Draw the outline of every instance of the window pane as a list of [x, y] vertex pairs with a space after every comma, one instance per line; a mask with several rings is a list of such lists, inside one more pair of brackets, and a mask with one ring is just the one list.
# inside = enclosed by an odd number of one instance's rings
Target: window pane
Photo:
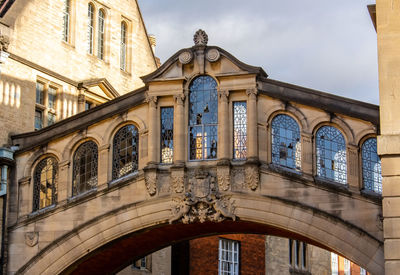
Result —
[[272, 143], [272, 162], [275, 164], [297, 170], [301, 170], [301, 151], [300, 132], [299, 127], [296, 121], [290, 116], [281, 114], [276, 116], [272, 121], [271, 125]]
[[55, 109], [56, 96], [56, 92], [57, 92], [55, 88], [51, 87], [49, 87], [48, 94], [48, 108]]
[[381, 165], [381, 161], [377, 153], [377, 143], [376, 138], [369, 138], [363, 143], [362, 148], [362, 162], [363, 180], [364, 188], [378, 193], [382, 193], [382, 180]]
[[121, 31], [120, 50], [120, 68], [125, 71], [126, 69], [126, 44], [127, 26], [125, 22], [122, 22], [121, 25]]
[[87, 29], [88, 49], [88, 53], [93, 54], [93, 47], [94, 29], [94, 8], [92, 4], [89, 4], [88, 7], [88, 16], [87, 20], [88, 20], [87, 26], [88, 30]]
[[37, 82], [36, 85], [36, 103], [43, 105], [44, 105], [44, 85], [41, 83]]
[[217, 147], [218, 139], [217, 135], [218, 109], [217, 84], [215, 80], [209, 76], [199, 76], [190, 84], [189, 109], [189, 118], [190, 160], [213, 159], [217, 159]]
[[172, 163], [173, 161], [173, 127], [174, 111], [173, 107], [164, 107], [162, 108], [161, 109], [161, 162], [164, 163]]
[[63, 40], [66, 42], [68, 42], [69, 38], [69, 34], [70, 16], [70, 2], [69, 0], [65, 0], [64, 2], [63, 19]]
[[233, 140], [234, 148], [233, 155], [234, 159], [246, 159], [247, 153], [247, 106], [246, 102], [233, 102], [233, 115], [234, 123], [233, 121], [234, 127]]
[[98, 24], [98, 57], [101, 59], [103, 59], [104, 55], [104, 42], [105, 24], [105, 16], [103, 10], [101, 10], [99, 11]]
[[128, 125], [121, 128], [116, 134], [113, 141], [113, 163], [112, 180], [117, 179], [131, 173], [137, 171], [138, 167], [138, 149], [139, 139], [138, 132], [137, 128], [133, 125]]
[[342, 184], [347, 184], [347, 169], [346, 150], [346, 146], [345, 141], [343, 136], [339, 130], [331, 126], [322, 126], [318, 131], [316, 135], [316, 144], [317, 166], [317, 175], [320, 177], [335, 181]]
[[55, 203], [57, 198], [57, 178], [58, 166], [57, 161], [53, 158], [47, 158], [39, 162], [35, 169], [34, 176], [33, 204], [33, 212], [38, 210], [49, 206]]
[[37, 130], [43, 128], [43, 112], [40, 110], [35, 110], [35, 126], [34, 124], [35, 130]]
[[240, 242], [226, 239], [220, 239], [219, 242], [219, 273], [217, 274], [238, 275], [239, 273], [239, 243]]
[[55, 123], [56, 121], [56, 115], [51, 113], [48, 113], [48, 126], [49, 126]]
[[331, 267], [332, 275], [338, 275], [338, 255], [334, 253], [331, 253]]
[[97, 187], [97, 182], [98, 153], [97, 145], [92, 141], [88, 141], [79, 146], [74, 155], [73, 164], [73, 196], [75, 196], [90, 190]]

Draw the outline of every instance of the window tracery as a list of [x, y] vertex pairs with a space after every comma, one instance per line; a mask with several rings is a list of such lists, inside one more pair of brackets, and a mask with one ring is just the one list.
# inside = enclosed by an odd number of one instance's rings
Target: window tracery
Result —
[[113, 143], [113, 159], [112, 178], [113, 180], [117, 179], [134, 172], [138, 170], [138, 152], [139, 134], [136, 126], [132, 125], [127, 125], [119, 129], [114, 138]]
[[52, 157], [48, 157], [39, 162], [35, 169], [34, 174], [34, 179], [33, 202], [33, 212], [52, 205], [56, 203], [57, 197], [57, 184], [58, 164], [56, 160]]
[[190, 160], [217, 159], [217, 145], [218, 137], [217, 135], [218, 113], [217, 83], [211, 76], [199, 76], [190, 84], [189, 109], [189, 144], [190, 142], [189, 156]]
[[339, 130], [334, 127], [330, 126], [323, 126], [317, 131], [316, 138], [316, 148], [317, 170], [317, 176], [328, 179], [343, 184], [347, 184], [347, 170], [346, 147], [345, 140], [343, 136]]
[[96, 188], [97, 184], [98, 166], [98, 148], [96, 144], [92, 141], [87, 141], [79, 146], [74, 155], [73, 160], [73, 186], [72, 195], [75, 196], [86, 192], [92, 189]]
[[173, 141], [173, 133], [174, 121], [173, 123], [174, 117], [174, 111], [173, 107], [162, 107], [161, 110], [161, 162], [164, 163], [172, 163], [173, 161], [173, 152], [174, 148]]
[[381, 165], [381, 161], [377, 153], [377, 143], [376, 138], [369, 138], [362, 144], [362, 172], [364, 189], [370, 190], [378, 193], [382, 193], [382, 178]]
[[271, 146], [272, 150], [272, 163], [285, 167], [297, 170], [301, 170], [301, 151], [300, 130], [298, 125], [296, 121], [291, 117], [283, 114], [279, 114], [273, 118], [271, 125], [271, 130], [272, 142]]

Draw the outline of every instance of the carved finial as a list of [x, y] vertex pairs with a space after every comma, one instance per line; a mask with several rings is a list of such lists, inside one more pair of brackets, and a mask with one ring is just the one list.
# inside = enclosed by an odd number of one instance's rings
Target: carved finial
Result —
[[194, 41], [195, 45], [207, 45], [208, 41], [208, 36], [205, 31], [204, 31], [200, 29], [194, 34]]

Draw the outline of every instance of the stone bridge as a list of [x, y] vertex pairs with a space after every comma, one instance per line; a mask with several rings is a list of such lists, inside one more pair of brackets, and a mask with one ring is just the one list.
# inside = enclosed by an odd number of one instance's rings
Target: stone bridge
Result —
[[380, 163], [376, 155], [376, 138], [380, 111], [377, 106], [269, 79], [263, 69], [244, 64], [223, 49], [207, 45], [206, 34], [197, 32], [194, 47], [180, 50], [154, 72], [142, 78], [146, 86], [142, 88], [40, 130], [11, 137], [14, 145], [20, 146], [16, 156], [16, 170], [10, 192], [10, 226], [8, 230], [8, 269], [10, 273], [26, 274], [113, 273], [123, 268], [134, 260], [159, 249], [180, 241], [213, 234], [232, 233], [254, 233], [276, 235], [299, 239], [340, 254], [375, 274], [384, 274]]

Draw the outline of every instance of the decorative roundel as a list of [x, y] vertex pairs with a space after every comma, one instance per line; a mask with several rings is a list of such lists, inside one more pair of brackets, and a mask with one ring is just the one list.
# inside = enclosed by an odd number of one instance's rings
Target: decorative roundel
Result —
[[220, 52], [216, 49], [211, 49], [207, 51], [206, 57], [209, 62], [213, 62], [217, 61], [220, 57]]
[[208, 36], [205, 31], [204, 31], [200, 29], [194, 34], [194, 41], [195, 45], [207, 45], [208, 41]]
[[193, 57], [193, 55], [191, 51], [186, 51], [182, 52], [179, 56], [179, 60], [182, 64], [186, 64], [190, 63]]

